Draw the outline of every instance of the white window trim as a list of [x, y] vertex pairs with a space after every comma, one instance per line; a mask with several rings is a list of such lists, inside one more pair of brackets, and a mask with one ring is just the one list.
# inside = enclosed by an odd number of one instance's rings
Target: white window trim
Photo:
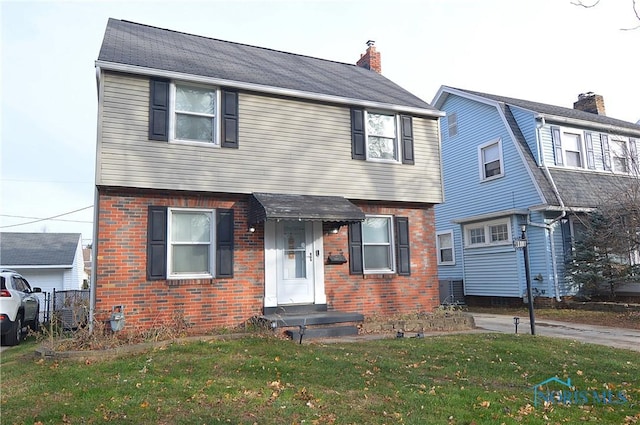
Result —
[[[437, 259], [437, 265], [456, 265], [455, 247], [453, 230], [448, 230], [446, 231], [436, 232], [436, 237]], [[444, 235], [450, 235], [451, 241], [452, 261], [441, 261], [441, 257], [440, 236]]]
[[[402, 152], [399, 150], [401, 149], [400, 142], [401, 123], [399, 114], [382, 111], [372, 110], [365, 110], [364, 121], [365, 143], [365, 148], [366, 160], [373, 162], [396, 163], [401, 163]], [[394, 117], [395, 127], [395, 137], [394, 141], [395, 145], [395, 151], [398, 157], [394, 159], [374, 158], [369, 157], [369, 137], [370, 135], [368, 131], [368, 115], [370, 114], [385, 115]]]
[[388, 219], [389, 225], [389, 246], [391, 265], [391, 269], [367, 269], [365, 258], [365, 246], [379, 246], [383, 244], [366, 244], [364, 240], [364, 221], [361, 225], [362, 231], [362, 252], [363, 274], [395, 274], [397, 269], [396, 264], [395, 234], [394, 221], [394, 215], [366, 215], [365, 219], [372, 218], [383, 218]]
[[[169, 93], [169, 142], [174, 143], [199, 146], [220, 147], [221, 133], [221, 121], [220, 112], [221, 90], [217, 87], [182, 81], [171, 81]], [[186, 86], [211, 90], [215, 92], [216, 96], [216, 101], [214, 115], [214, 140], [205, 142], [201, 141], [178, 139], [175, 136], [175, 132], [176, 112], [175, 108], [176, 90], [176, 84]]]
[[[175, 208], [168, 208], [167, 223], [167, 277], [169, 280], [180, 279], [194, 279], [211, 278], [215, 277], [216, 263], [215, 265], [216, 251], [216, 209]], [[172, 269], [173, 259], [172, 251], [173, 241], [171, 237], [172, 216], [174, 212], [200, 212], [210, 214], [210, 240], [209, 244], [210, 248], [209, 253], [209, 273], [173, 273]]]
[[[561, 146], [563, 158], [563, 163], [565, 168], [578, 169], [587, 169], [586, 152], [586, 148], [584, 138], [584, 133], [581, 131], [576, 129], [561, 127], [560, 130]], [[577, 136], [579, 143], [579, 150], [581, 166], [578, 167], [567, 164], [567, 152], [568, 152], [565, 134], [569, 134]]]
[[[635, 174], [637, 165], [638, 158], [636, 157], [634, 158], [632, 154], [632, 150], [630, 146], [631, 141], [628, 137], [612, 135], [609, 135], [609, 150], [611, 161], [611, 169], [614, 173], [625, 174]], [[617, 170], [615, 158], [619, 158], [621, 156], [616, 155], [617, 151], [614, 147], [618, 143], [624, 143], [623, 153], [627, 163], [627, 170]]]
[[[469, 223], [464, 226], [464, 242], [465, 248], [473, 248], [488, 247], [506, 245], [512, 245], [513, 238], [513, 234], [511, 226], [511, 220], [508, 218], [499, 219], [483, 222]], [[506, 241], [491, 242], [491, 236], [490, 227], [503, 224], [507, 225], [508, 237]], [[481, 227], [484, 229], [485, 242], [472, 244], [470, 234], [470, 229], [475, 229]]]
[[[481, 182], [494, 180], [500, 178], [504, 176], [504, 163], [501, 138], [497, 138], [478, 146], [478, 154], [479, 176]], [[500, 169], [499, 174], [489, 177], [485, 177], [485, 172], [483, 156], [483, 150], [495, 144], [497, 144], [499, 153]]]

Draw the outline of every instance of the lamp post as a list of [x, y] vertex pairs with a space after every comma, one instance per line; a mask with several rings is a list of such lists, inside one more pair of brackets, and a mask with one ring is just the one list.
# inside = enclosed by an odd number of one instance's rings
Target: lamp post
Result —
[[513, 241], [516, 247], [523, 250], [525, 272], [525, 276], [527, 292], [528, 306], [530, 322], [531, 332], [532, 335], [535, 335], [535, 318], [533, 302], [533, 296], [531, 282], [530, 277], [529, 264], [527, 244], [526, 231], [526, 226], [524, 223], [521, 227], [521, 236], [520, 240]]

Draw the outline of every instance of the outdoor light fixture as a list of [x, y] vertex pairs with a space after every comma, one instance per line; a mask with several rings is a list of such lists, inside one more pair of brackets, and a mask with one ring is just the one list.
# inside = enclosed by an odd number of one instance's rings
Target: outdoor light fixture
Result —
[[248, 232], [250, 233], [254, 233], [256, 231], [255, 227], [252, 226], [248, 228]]
[[330, 233], [332, 234], [336, 234], [340, 231], [339, 230], [338, 228], [334, 228], [330, 230]]

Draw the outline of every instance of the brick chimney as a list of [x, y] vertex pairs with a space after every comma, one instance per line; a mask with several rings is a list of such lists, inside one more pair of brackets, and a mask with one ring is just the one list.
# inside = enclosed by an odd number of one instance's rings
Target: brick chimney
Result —
[[361, 57], [356, 64], [359, 67], [372, 70], [380, 74], [381, 72], [381, 57], [380, 53], [376, 51], [375, 45], [375, 41], [369, 39], [366, 43], [368, 47], [365, 54], [362, 54]]
[[578, 99], [573, 105], [574, 109], [599, 115], [606, 115], [603, 97], [592, 92], [588, 92], [579, 94]]

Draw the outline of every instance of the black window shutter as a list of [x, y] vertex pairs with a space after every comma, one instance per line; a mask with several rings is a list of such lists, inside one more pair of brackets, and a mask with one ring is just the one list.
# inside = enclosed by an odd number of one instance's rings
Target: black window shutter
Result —
[[559, 127], [551, 127], [553, 151], [554, 150], [555, 165], [563, 165], [563, 159], [561, 141], [561, 135]]
[[349, 224], [349, 246], [350, 268], [350, 274], [363, 274], [364, 270], [363, 266], [362, 249], [362, 228], [360, 222], [358, 222]]
[[412, 126], [412, 117], [403, 115], [401, 118], [402, 150], [402, 163], [407, 164], [414, 165], [414, 144]]
[[230, 148], [239, 148], [238, 131], [238, 93], [234, 91], [222, 90], [221, 96], [222, 102], [222, 136], [221, 147]]
[[396, 231], [397, 264], [397, 271], [398, 275], [408, 276], [411, 274], [410, 267], [410, 251], [409, 232], [408, 217], [395, 217]]
[[364, 110], [353, 108], [351, 110], [351, 120], [352, 142], [352, 159], [361, 160], [366, 160], [365, 126], [364, 128]]
[[149, 140], [168, 141], [169, 105], [169, 81], [160, 79], [150, 79], [150, 98], [149, 121]]
[[166, 279], [167, 261], [167, 207], [149, 206], [148, 211], [147, 253], [147, 280], [155, 280]]
[[232, 209], [218, 209], [216, 212], [217, 221], [216, 234], [216, 277], [233, 277], [234, 241], [234, 215]]

